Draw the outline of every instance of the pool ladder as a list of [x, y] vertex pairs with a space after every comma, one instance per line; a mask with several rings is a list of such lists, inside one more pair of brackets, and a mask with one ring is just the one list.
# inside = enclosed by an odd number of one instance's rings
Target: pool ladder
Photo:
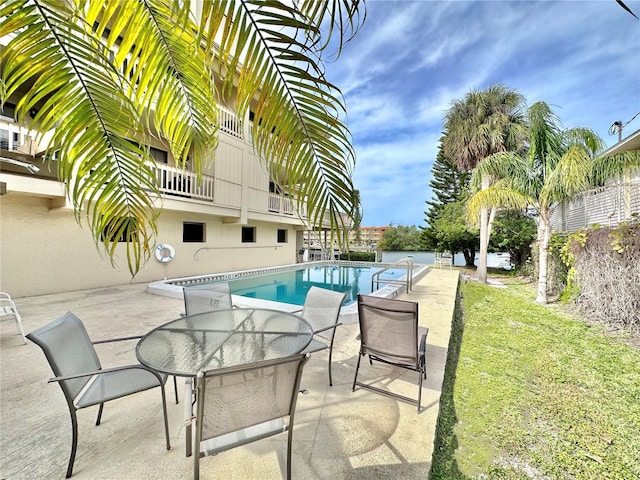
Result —
[[[379, 289], [379, 284], [382, 283], [400, 285], [404, 285], [406, 293], [408, 294], [412, 288], [413, 274], [413, 258], [409, 256], [397, 261], [392, 265], [383, 268], [373, 274], [371, 281], [371, 290], [374, 291]], [[391, 268], [405, 268], [407, 272], [406, 276], [404, 280], [400, 280], [380, 278], [380, 275]]]

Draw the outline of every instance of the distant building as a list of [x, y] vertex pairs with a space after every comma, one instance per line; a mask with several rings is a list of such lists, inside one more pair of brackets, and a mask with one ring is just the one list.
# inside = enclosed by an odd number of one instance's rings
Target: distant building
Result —
[[393, 227], [389, 226], [362, 226], [359, 228], [360, 234], [360, 239], [359, 243], [356, 243], [356, 237], [357, 233], [355, 229], [349, 232], [349, 243], [353, 246], [364, 246], [373, 247], [378, 244], [384, 232]]

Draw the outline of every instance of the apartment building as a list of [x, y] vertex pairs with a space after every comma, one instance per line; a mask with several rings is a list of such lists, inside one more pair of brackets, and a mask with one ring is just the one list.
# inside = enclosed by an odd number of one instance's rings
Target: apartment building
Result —
[[157, 200], [157, 207], [163, 209], [158, 222], [158, 244], [169, 247], [151, 258], [133, 280], [127, 268], [124, 246], [113, 267], [108, 258], [101, 256], [84, 218], [77, 223], [63, 184], [58, 181], [56, 159], [46, 160], [39, 154], [44, 148], [34, 143], [35, 133], [11, 118], [11, 105], [7, 105], [0, 119], [0, 183], [3, 192], [0, 198], [0, 288], [16, 296], [34, 295], [123, 284], [131, 281], [146, 282], [167, 278], [295, 263], [297, 253], [303, 246], [303, 233], [306, 229], [304, 211], [299, 216], [292, 197], [278, 187], [255, 154], [250, 141], [251, 121], [239, 119], [229, 110], [221, 108], [222, 120], [218, 146], [199, 179], [193, 171], [177, 168], [169, 152], [153, 146], [154, 168], [161, 195]]
[[389, 226], [360, 226], [359, 230], [360, 236], [359, 242], [356, 241], [357, 236], [357, 232], [353, 230], [349, 232], [349, 244], [355, 246], [360, 246], [373, 247], [377, 245], [382, 237], [383, 233], [391, 227]]

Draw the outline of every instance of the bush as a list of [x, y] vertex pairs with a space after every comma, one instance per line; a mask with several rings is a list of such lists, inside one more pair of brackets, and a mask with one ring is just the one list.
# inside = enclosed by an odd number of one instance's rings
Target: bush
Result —
[[640, 222], [627, 222], [615, 228], [598, 228], [578, 231], [570, 236], [564, 251], [564, 257], [571, 268], [577, 293], [576, 302], [584, 314], [611, 327], [620, 328], [640, 333]]
[[360, 261], [375, 262], [375, 252], [351, 251], [340, 254], [339, 259], [342, 260]]

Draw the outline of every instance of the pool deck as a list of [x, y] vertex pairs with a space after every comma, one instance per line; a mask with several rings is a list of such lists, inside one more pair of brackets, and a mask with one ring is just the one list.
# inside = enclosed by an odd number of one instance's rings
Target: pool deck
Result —
[[[357, 319], [338, 328], [334, 347], [333, 388], [327, 385], [327, 350], [314, 354], [304, 369], [303, 380], [309, 393], [298, 398], [293, 438], [292, 478], [297, 479], [428, 479], [441, 389], [458, 284], [458, 270], [431, 270], [415, 284], [411, 292], [397, 297], [419, 302], [420, 324], [430, 328], [427, 351], [428, 376], [423, 386], [422, 411], [417, 415], [415, 406], [362, 389], [351, 391], [359, 344]], [[71, 428], [68, 410], [60, 388], [47, 382], [52, 373], [41, 350], [30, 342], [23, 346], [12, 319], [2, 319], [0, 334], [0, 479], [64, 479], [70, 450]], [[106, 403], [101, 426], [95, 427], [96, 406], [78, 411], [79, 440], [73, 479], [185, 479], [193, 476], [193, 459], [185, 457], [185, 430], [183, 424], [183, 405], [174, 403], [170, 380], [166, 388], [172, 449], [165, 450], [160, 397], [156, 389]], [[70, 311], [83, 320], [92, 340], [142, 334], [156, 326], [179, 316], [184, 309], [182, 300], [146, 293], [146, 283], [15, 299], [27, 333]], [[201, 478], [232, 479], [281, 479], [285, 473], [286, 435], [282, 434], [201, 460]], [[365, 361], [359, 376], [366, 380], [368, 372], [376, 372], [376, 386], [416, 397], [418, 374], [377, 364], [370, 368]], [[103, 365], [107, 367], [135, 362], [134, 341], [121, 344], [104, 344], [97, 347]]]

